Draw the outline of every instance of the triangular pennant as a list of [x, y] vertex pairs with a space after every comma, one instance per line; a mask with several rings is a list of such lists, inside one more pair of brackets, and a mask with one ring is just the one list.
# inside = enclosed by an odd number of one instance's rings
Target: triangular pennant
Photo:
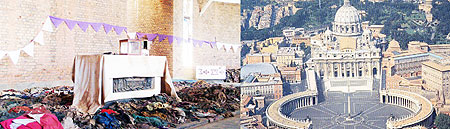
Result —
[[104, 29], [106, 33], [107, 35], [112, 28], [112, 25], [107, 24], [103, 24]]
[[136, 32], [136, 36], [138, 37], [138, 39], [144, 38], [143, 37], [147, 34], [143, 33]]
[[118, 36], [119, 35], [123, 32], [121, 31], [124, 31], [125, 27], [113, 26], [111, 26], [115, 29], [114, 30]]
[[44, 45], [45, 43], [44, 42], [43, 31], [40, 31], [37, 36], [33, 39], [33, 41], [39, 43], [40, 45]]
[[133, 32], [134, 33], [127, 33], [128, 38], [131, 39], [136, 39], [137, 33]]
[[53, 27], [51, 21], [49, 17], [48, 16], [42, 28], [42, 30], [49, 32], [53, 32]]
[[0, 51], [0, 59], [1, 59], [5, 56], [6, 52], [2, 51]]
[[172, 44], [173, 43], [173, 39], [174, 37], [170, 35], [168, 35], [167, 38], [169, 42], [169, 44]]
[[17, 64], [18, 62], [18, 61], [20, 54], [20, 50], [15, 50], [17, 51], [12, 51], [8, 52], [8, 55], [14, 64]]
[[56, 29], [61, 23], [62, 23], [63, 19], [57, 18], [52, 16], [48, 16], [50, 17], [50, 19], [54, 25]]
[[229, 52], [231, 49], [232, 45], [230, 44], [225, 44], [227, 43], [223, 44], [226, 51]]
[[34, 45], [35, 44], [31, 43], [29, 44], [23, 48], [22, 47], [22, 51], [23, 51], [28, 54], [28, 55], [33, 57], [34, 55]]
[[213, 48], [217, 46], [216, 42], [210, 42], [211, 48]]
[[99, 32], [97, 31], [101, 28], [102, 24], [100, 23], [89, 23], [94, 30], [94, 31]]
[[167, 36], [168, 35], [158, 34], [159, 43], [160, 42], [162, 42]]
[[177, 45], [178, 44], [185, 42], [183, 40], [183, 38], [174, 36], [174, 37], [177, 41]]
[[145, 34], [147, 35], [147, 39], [150, 41], [154, 40], [158, 35], [159, 34]]
[[206, 44], [207, 44], [212, 48], [214, 48], [213, 44], [211, 43], [213, 42], [205, 41], [203, 42]]
[[218, 50], [219, 48], [219, 50], [222, 49], [224, 47], [223, 43], [221, 43], [217, 42], [216, 45]]
[[199, 40], [195, 40], [193, 41], [198, 43], [196, 44], [200, 47], [202, 47], [203, 43], [204, 42]]
[[89, 27], [89, 23], [85, 22], [79, 21], [77, 23], [80, 28], [81, 28], [85, 33], [88, 27]]
[[66, 19], [64, 20], [68, 28], [71, 30], [74, 28], [77, 23], [77, 21], [75, 21]]

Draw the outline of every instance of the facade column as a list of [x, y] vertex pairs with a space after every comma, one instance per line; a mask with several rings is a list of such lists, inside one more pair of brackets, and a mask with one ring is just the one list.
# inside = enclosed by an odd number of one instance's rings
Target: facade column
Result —
[[347, 65], [349, 64], [345, 63], [344, 64], [344, 76], [346, 79], [348, 75], [347, 74], [347, 70], [348, 72]]
[[370, 67], [369, 72], [370, 74], [369, 73], [370, 77], [373, 77], [373, 64], [371, 59], [370, 63], [369, 67]]
[[339, 62], [337, 63], [338, 67], [337, 65], [338, 70], [337, 74], [338, 73], [337, 77], [341, 77], [341, 63]]
[[315, 96], [315, 103], [318, 104], [318, 98], [319, 97]]
[[326, 63], [323, 65], [325, 66], [324, 77], [324, 78], [328, 78], [329, 74], [328, 76], [328, 66], [330, 66]]
[[390, 103], [390, 96], [387, 96], [387, 103]]

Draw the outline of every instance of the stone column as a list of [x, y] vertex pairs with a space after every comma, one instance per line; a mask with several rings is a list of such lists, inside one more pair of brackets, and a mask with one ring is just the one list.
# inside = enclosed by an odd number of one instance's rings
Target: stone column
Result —
[[348, 75], [347, 74], [347, 65], [349, 64], [345, 63], [344, 64], [343, 66], [344, 70], [344, 77], [345, 79]]
[[318, 104], [318, 96], [315, 96], [315, 103]]

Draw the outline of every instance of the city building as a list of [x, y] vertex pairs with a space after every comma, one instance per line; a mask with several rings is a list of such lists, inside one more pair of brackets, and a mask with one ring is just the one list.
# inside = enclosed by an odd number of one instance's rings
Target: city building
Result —
[[291, 40], [290, 38], [290, 43], [300, 45], [298, 44], [305, 43], [306, 46], [310, 46], [311, 44], [311, 37], [309, 36], [301, 35], [298, 35], [294, 36]]
[[438, 44], [434, 45], [428, 45], [430, 52], [432, 52], [438, 54], [446, 55], [450, 55], [450, 44]]
[[281, 67], [279, 68], [282, 78], [286, 81], [284, 82], [293, 83], [297, 83], [301, 82], [301, 67]]
[[244, 59], [244, 64], [249, 64], [264, 63], [270, 63], [271, 61], [271, 54], [265, 53], [254, 53], [252, 54], [247, 54], [245, 60]]
[[265, 40], [267, 42], [265, 43], [272, 44], [277, 44], [277, 45], [283, 41], [284, 41], [284, 37], [272, 37], [270, 38], [269, 38]]
[[292, 67], [301, 65], [303, 64], [303, 60], [304, 52], [299, 49], [300, 48], [294, 47], [282, 47], [277, 50], [276, 58], [277, 66], [282, 67], [288, 66]]
[[276, 54], [278, 50], [278, 45], [274, 44], [270, 45], [269, 45], [265, 47], [261, 47], [260, 49], [260, 53], [263, 53]]
[[445, 96], [440, 99], [443, 99], [445, 105], [446, 104], [450, 104], [450, 101], [445, 101], [450, 98], [450, 63], [440, 60], [433, 60], [435, 61], [430, 61], [422, 63], [422, 67], [423, 71], [422, 77], [424, 81], [426, 89], [434, 90], [435, 91], [439, 91], [440, 95], [438, 96]]
[[[380, 43], [372, 37], [372, 31], [369, 29], [363, 30], [361, 21], [361, 17], [358, 10], [355, 7], [351, 6], [349, 1], [345, 0], [343, 6], [338, 9], [332, 26], [332, 30], [327, 29], [324, 33], [319, 36], [319, 40], [315, 43], [311, 40], [312, 44], [311, 53], [311, 58], [306, 62], [308, 67], [314, 68], [317, 73], [324, 81], [326, 90], [334, 91], [343, 91], [345, 92], [359, 90], [372, 90], [373, 80], [381, 77], [381, 49], [376, 47]], [[353, 85], [349, 85], [350, 82]]]
[[284, 36], [288, 38], [291, 38], [295, 36], [296, 32], [295, 31], [295, 27], [288, 27], [286, 28], [282, 31]]
[[277, 99], [281, 98], [283, 94], [283, 90], [281, 76], [278, 70], [273, 64], [265, 63], [260, 63], [256, 64], [248, 64], [242, 67], [241, 70], [241, 76], [240, 74], [242, 84], [239, 86], [241, 90], [241, 94], [244, 95], [255, 97], [256, 96], [263, 96], [267, 99]]

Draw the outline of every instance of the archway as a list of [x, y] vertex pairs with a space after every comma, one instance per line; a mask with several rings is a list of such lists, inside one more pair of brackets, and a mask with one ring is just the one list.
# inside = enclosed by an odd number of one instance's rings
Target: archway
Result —
[[373, 75], [377, 75], [377, 68], [373, 68]]

